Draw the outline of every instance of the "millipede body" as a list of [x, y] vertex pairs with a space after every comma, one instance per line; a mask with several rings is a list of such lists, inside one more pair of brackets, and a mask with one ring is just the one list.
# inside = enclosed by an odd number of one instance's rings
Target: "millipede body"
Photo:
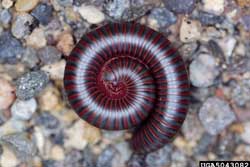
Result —
[[64, 86], [70, 103], [75, 111], [80, 117], [96, 127], [109, 130], [118, 130], [135, 128], [131, 143], [133, 150], [138, 153], [144, 153], [153, 151], [159, 149], [167, 143], [172, 141], [174, 137], [180, 128], [186, 116], [189, 102], [189, 81], [184, 62], [177, 51], [166, 37], [150, 28], [136, 23], [129, 23], [125, 22], [108, 24], [92, 31], [84, 35], [73, 50], [67, 60], [64, 79]]

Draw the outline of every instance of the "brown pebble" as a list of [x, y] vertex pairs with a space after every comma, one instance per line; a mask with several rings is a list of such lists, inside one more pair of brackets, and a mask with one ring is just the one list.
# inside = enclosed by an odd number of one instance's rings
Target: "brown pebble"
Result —
[[1, 84], [0, 89], [0, 110], [3, 109], [3, 110], [8, 109], [15, 99], [15, 95], [14, 91], [15, 91], [14, 87], [6, 80], [2, 78], [0, 78], [0, 86]]
[[57, 44], [58, 51], [59, 49], [62, 53], [63, 52], [64, 55], [69, 55], [74, 46], [74, 43], [72, 35], [69, 33], [63, 33], [59, 38], [59, 42]]
[[237, 0], [238, 5], [241, 7], [250, 7], [250, 0]]

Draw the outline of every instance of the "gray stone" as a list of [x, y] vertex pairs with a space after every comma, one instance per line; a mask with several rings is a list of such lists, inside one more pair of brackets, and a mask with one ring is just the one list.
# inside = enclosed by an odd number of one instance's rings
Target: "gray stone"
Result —
[[[63, 162], [63, 165], [55, 166], [56, 167], [68, 166], [81, 167], [96, 167], [95, 156], [92, 152], [89, 147], [88, 147], [83, 150], [84, 151], [73, 150], [68, 153], [65, 158]], [[47, 166], [50, 167], [52, 166]]]
[[245, 15], [241, 17], [241, 22], [246, 30], [249, 31], [250, 31], [250, 15]]
[[188, 166], [187, 163], [188, 165], [188, 160], [186, 155], [185, 155], [183, 151], [179, 150], [174, 150], [171, 154], [171, 166], [177, 167], [181, 167]]
[[211, 150], [207, 149], [210, 148], [211, 145], [215, 142], [216, 138], [208, 133], [205, 132], [202, 136], [198, 142], [197, 147], [194, 148], [194, 155], [198, 156], [205, 155]]
[[173, 150], [171, 145], [167, 145], [162, 148], [154, 152], [150, 153], [146, 156], [146, 164], [149, 166], [156, 167], [169, 166], [171, 163], [171, 154]]
[[153, 8], [154, 5], [152, 4], [145, 4], [144, 1], [139, 1], [121, 0], [113, 0], [111, 1], [105, 1], [104, 6], [103, 4], [104, 11], [109, 17], [116, 21], [129, 21], [137, 19], [142, 16], [146, 14], [149, 10]]
[[96, 163], [95, 160], [96, 162], [95, 157], [95, 155], [94, 155], [89, 147], [86, 147], [83, 152], [83, 158], [81, 162], [82, 166], [87, 167], [93, 167], [97, 166], [94, 164]]
[[187, 43], [183, 45], [179, 48], [179, 52], [180, 52], [184, 59], [191, 59], [195, 54], [198, 49], [199, 46], [197, 42], [190, 42], [192, 43]]
[[32, 15], [43, 25], [47, 25], [51, 20], [53, 16], [53, 7], [50, 5], [48, 5], [44, 3], [40, 3], [40, 4], [36, 6], [36, 8], [32, 10], [31, 15]]
[[26, 48], [23, 55], [21, 60], [26, 66], [30, 68], [34, 68], [39, 62], [39, 59], [37, 54], [37, 50], [34, 49], [30, 47], [29, 47], [27, 48]]
[[25, 37], [25, 36], [30, 34], [31, 32], [31, 27], [33, 23], [34, 20], [32, 16], [26, 13], [22, 13], [22, 14], [17, 15], [15, 18], [13, 23], [12, 24], [11, 31], [13, 35], [14, 36], [19, 39]]
[[45, 167], [60, 167], [64, 166], [63, 162], [49, 159], [50, 160], [43, 160], [42, 162], [42, 166]]
[[33, 97], [32, 99], [24, 101], [17, 99], [14, 103], [11, 108], [11, 112], [12, 116], [14, 119], [23, 120], [25, 121], [30, 119], [35, 111], [36, 111], [37, 107], [37, 103], [35, 99]]
[[64, 166], [74, 166], [78, 167], [82, 166], [81, 163], [83, 157], [82, 156], [82, 152], [81, 152], [77, 150], [73, 150], [69, 152], [66, 156], [64, 160]]
[[237, 140], [235, 134], [231, 133], [227, 133], [226, 135], [221, 136], [217, 142], [215, 147], [215, 151], [214, 151], [217, 155], [219, 161], [222, 160], [227, 160], [232, 159], [235, 151], [234, 151], [238, 143], [237, 142], [238, 138]]
[[232, 98], [238, 106], [244, 107], [246, 104], [250, 102], [250, 80], [244, 79], [246, 80], [239, 81], [239, 82], [232, 90]]
[[63, 6], [67, 7], [68, 6], [72, 6], [73, 2], [73, 0], [57, 0], [58, 3]]
[[11, 148], [15, 151], [16, 154], [20, 159], [25, 161], [30, 159], [34, 156], [35, 156], [37, 150], [34, 142], [28, 138], [27, 134], [23, 133], [15, 133], [13, 134], [2, 136], [0, 140], [5, 143]]
[[151, 11], [151, 15], [150, 13], [149, 17], [154, 19], [157, 20], [158, 25], [163, 28], [166, 27], [167, 27], [175, 23], [176, 23], [177, 19], [175, 15], [172, 12], [165, 8], [155, 8]]
[[4, 25], [8, 25], [10, 22], [12, 18], [12, 16], [8, 9], [5, 9], [1, 11], [0, 16], [0, 22]]
[[21, 57], [23, 50], [23, 48], [20, 41], [15, 38], [8, 32], [3, 32], [0, 37], [0, 63], [16, 63], [18, 58]]
[[210, 25], [221, 24], [225, 18], [223, 16], [215, 15], [214, 14], [202, 11], [199, 11], [198, 18], [197, 18], [202, 24], [203, 25], [207, 25], [205, 26]]
[[214, 84], [214, 81], [219, 74], [218, 68], [217, 67], [215, 58], [212, 56], [211, 55], [202, 53], [194, 60], [192, 62], [189, 68], [190, 70], [190, 79], [192, 84], [197, 87], [206, 87], [210, 86]]
[[49, 81], [49, 77], [48, 74], [42, 71], [33, 71], [35, 72], [30, 72], [25, 74], [18, 79], [16, 83], [16, 95], [19, 99], [23, 100], [27, 100], [30, 99], [35, 96], [43, 90]]
[[96, 166], [99, 167], [112, 167], [112, 162], [117, 152], [118, 151], [111, 146], [108, 146], [99, 156], [96, 163], [97, 163]]
[[73, 0], [73, 5], [76, 6], [81, 6], [83, 4], [90, 5], [101, 6], [104, 2], [106, 0]]
[[124, 167], [127, 161], [128, 161], [132, 154], [132, 151], [128, 142], [120, 142], [114, 145], [114, 146], [118, 152], [115, 156], [113, 162], [113, 166], [115, 166], [115, 164], [120, 164], [121, 166], [123, 165]]
[[212, 135], [216, 135], [220, 133], [229, 125], [234, 121], [236, 120], [236, 117], [232, 110], [227, 102], [217, 97], [210, 97], [204, 102], [199, 112], [199, 118], [203, 126], [206, 130], [206, 131]]
[[57, 129], [60, 125], [60, 123], [58, 119], [54, 116], [48, 112], [42, 112], [42, 113], [38, 115], [35, 119], [35, 123], [38, 125], [40, 125], [50, 130], [55, 129]]
[[46, 47], [39, 49], [38, 54], [39, 59], [40, 59], [42, 64], [51, 64], [56, 62], [60, 60], [61, 56], [61, 52], [56, 48], [52, 46], [46, 46]]
[[130, 158], [128, 162], [127, 161], [127, 166], [130, 167], [145, 167], [146, 165], [145, 159], [145, 155], [141, 154], [133, 154]]
[[163, 0], [164, 3], [167, 8], [175, 13], [179, 14], [186, 13], [191, 13], [195, 7], [196, 0], [195, 2], [195, 0]]

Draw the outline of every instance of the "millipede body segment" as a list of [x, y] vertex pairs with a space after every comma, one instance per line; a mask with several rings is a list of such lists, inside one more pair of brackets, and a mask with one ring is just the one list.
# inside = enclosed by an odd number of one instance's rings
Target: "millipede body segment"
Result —
[[183, 60], [177, 51], [163, 35], [145, 26], [135, 23], [114, 23], [103, 26], [84, 35], [73, 50], [67, 60], [64, 79], [64, 84], [68, 99], [75, 111], [80, 117], [96, 127], [109, 130], [117, 130], [128, 129], [136, 127], [131, 141], [131, 145], [134, 150], [139, 153], [144, 153], [153, 151], [160, 148], [172, 140], [180, 128], [186, 116], [189, 102], [189, 82], [188, 77]]

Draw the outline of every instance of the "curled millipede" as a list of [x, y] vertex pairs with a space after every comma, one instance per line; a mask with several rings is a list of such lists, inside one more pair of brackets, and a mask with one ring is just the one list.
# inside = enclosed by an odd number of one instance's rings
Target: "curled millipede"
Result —
[[75, 111], [80, 117], [98, 128], [110, 130], [117, 130], [128, 129], [136, 127], [131, 142], [131, 146], [135, 152], [140, 153], [150, 152], [159, 149], [167, 143], [172, 141], [174, 137], [180, 128], [186, 116], [189, 102], [189, 80], [183, 60], [175, 48], [173, 48], [167, 38], [152, 29], [137, 23], [129, 23], [114, 23], [105, 25], [90, 32], [84, 35], [73, 50], [67, 60], [64, 78], [64, 86], [70, 103]]

